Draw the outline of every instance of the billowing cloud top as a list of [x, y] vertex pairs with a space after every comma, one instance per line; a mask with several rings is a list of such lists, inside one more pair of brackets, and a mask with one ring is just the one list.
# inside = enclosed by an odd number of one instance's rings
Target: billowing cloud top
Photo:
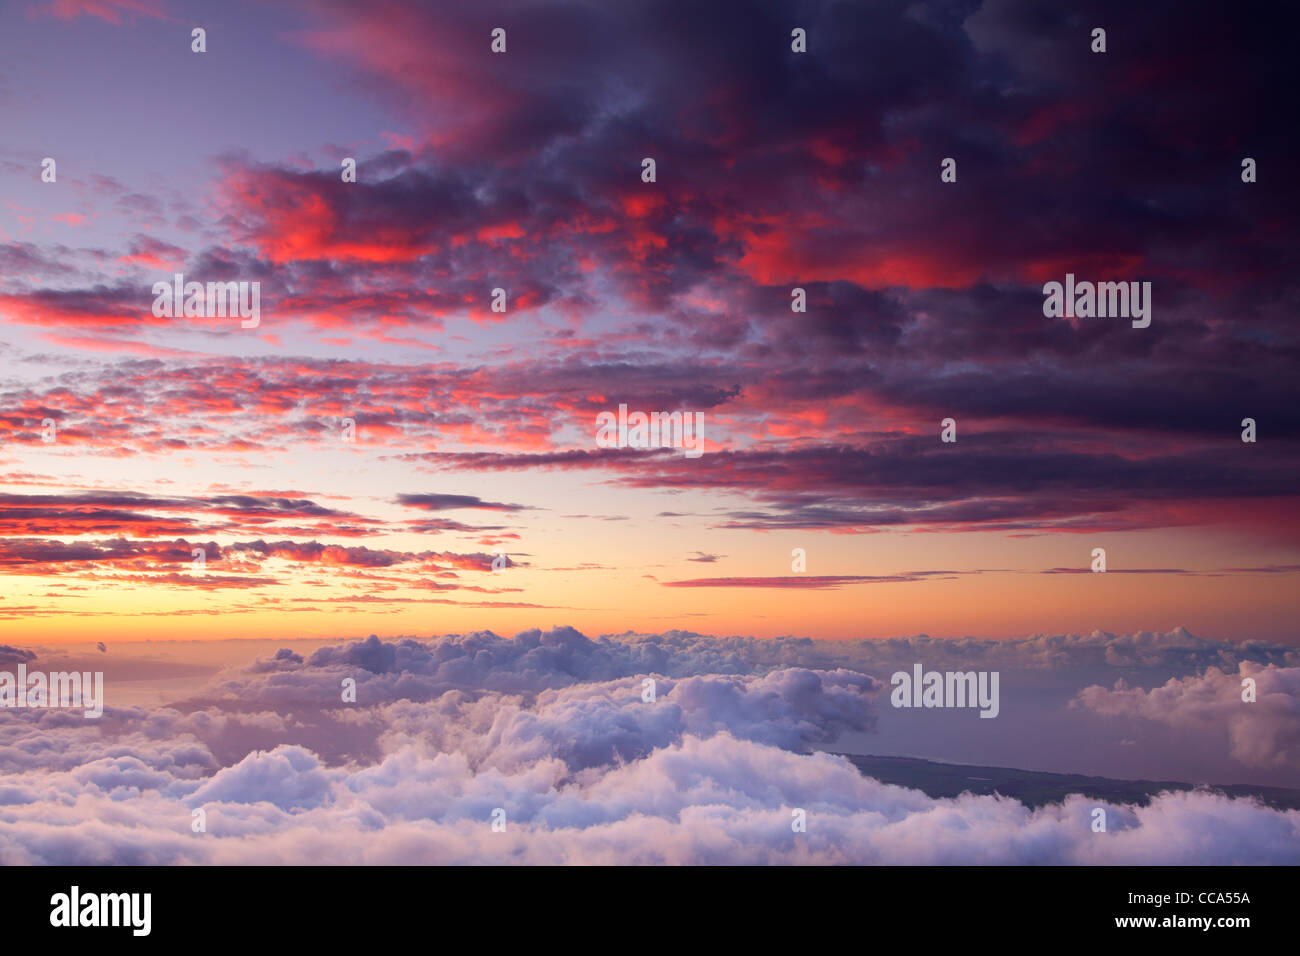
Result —
[[[98, 722], [55, 711], [18, 712], [0, 728], [0, 764], [8, 775], [0, 807], [0, 851], [7, 862], [377, 862], [1239, 863], [1300, 862], [1300, 814], [1202, 791], [1162, 794], [1143, 807], [1108, 804], [1108, 833], [1092, 832], [1094, 801], [1078, 795], [1033, 811], [1003, 796], [938, 799], [863, 777], [846, 759], [815, 751], [847, 733], [874, 729], [884, 683], [857, 668], [820, 666], [831, 654], [866, 661], [868, 646], [834, 649], [824, 642], [721, 639], [679, 632], [590, 640], [569, 628], [502, 638], [485, 633], [392, 641], [371, 638], [301, 654], [290, 648], [219, 676], [190, 700], [161, 709], [109, 708]], [[1298, 668], [1243, 663], [1242, 671], [1259, 677], [1262, 705], [1232, 739], [1255, 741], [1247, 759], [1293, 753]], [[1164, 644], [1163, 659], [1142, 665], [1165, 670], [1172, 656], [1193, 667], [1206, 648], [1186, 635], [1030, 639], [1003, 657], [1041, 668], [1043, 645], [1070, 648]], [[1167, 688], [1188, 720], [1230, 719], [1226, 697], [1197, 695], [1194, 683], [1224, 677], [1212, 667], [1202, 677]], [[1143, 705], [1144, 694], [1109, 696], [1096, 687], [1081, 694], [1087, 706], [1102, 710]], [[945, 653], [971, 660], [969, 642], [954, 642]], [[1115, 655], [1108, 666], [1131, 673], [1134, 658]], [[356, 681], [356, 703], [343, 702], [343, 679]], [[807, 832], [791, 830], [795, 810], [807, 815]], [[924, 650], [937, 661], [943, 642], [923, 641]], [[497, 810], [505, 811], [505, 833], [491, 829]], [[1168, 700], [1142, 716], [1166, 714]], [[190, 828], [201, 809], [206, 830]]]

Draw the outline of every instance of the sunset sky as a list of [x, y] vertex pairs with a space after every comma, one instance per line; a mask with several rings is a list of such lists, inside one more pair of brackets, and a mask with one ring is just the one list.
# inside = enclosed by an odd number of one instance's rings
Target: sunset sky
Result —
[[[1300, 550], [1296, 478], [1300, 464], [1293, 96], [1289, 31], [1160, 3], [1090, 9], [1022, 2], [745, 4], [737, 2], [409, 4], [330, 2], [188, 4], [172, 0], [13, 0], [0, 10], [0, 615], [5, 643], [384, 636], [572, 626], [587, 634], [688, 630], [717, 635], [1010, 637], [1183, 628], [1202, 638], [1293, 643]], [[1042, 285], [1065, 277], [1152, 282], [1152, 323], [1044, 317]], [[595, 418], [617, 408], [704, 413], [706, 453], [597, 447]], [[189, 281], [261, 283], [261, 320], [154, 316], [152, 285], [180, 273]], [[1107, 53], [1088, 49], [1095, 26], [1107, 28]], [[956, 419], [958, 442], [940, 442], [941, 419]], [[807, 313], [791, 312], [792, 288], [807, 289]], [[793, 28], [807, 29], [808, 53], [791, 51]], [[957, 159], [957, 182], [940, 182], [943, 158]], [[1242, 183], [1242, 158], [1257, 160], [1258, 182]], [[507, 52], [490, 51], [494, 27], [507, 29]], [[1089, 570], [1096, 547], [1106, 548], [1107, 574]], [[191, 52], [192, 28], [206, 29], [206, 53]], [[1257, 420], [1258, 442], [1240, 440], [1245, 417]], [[357, 182], [342, 182], [343, 158], [357, 159]], [[489, 310], [496, 287], [507, 290], [507, 312]], [[57, 181], [41, 181], [43, 158], [57, 161]], [[341, 440], [341, 419], [356, 421], [356, 443]], [[656, 159], [656, 182], [641, 181], [644, 157]]]

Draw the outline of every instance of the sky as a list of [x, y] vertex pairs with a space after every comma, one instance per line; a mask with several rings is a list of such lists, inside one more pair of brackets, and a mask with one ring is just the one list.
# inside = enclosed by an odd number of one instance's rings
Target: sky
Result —
[[[1292, 643], [1300, 538], [1296, 517], [1297, 409], [1292, 157], [1285, 30], [1196, 4], [1043, 8], [1035, 3], [582, 3], [189, 5], [161, 0], [57, 0], [6, 4], [0, 42], [0, 620], [14, 641], [298, 639], [574, 626], [589, 634], [686, 628], [720, 634], [831, 638], [1163, 631]], [[1151, 282], [1151, 322], [1044, 316], [1043, 284], [1078, 280]], [[617, 408], [702, 415], [705, 453], [599, 446], [594, 422]], [[261, 319], [154, 315], [154, 282], [259, 282]], [[1108, 29], [1106, 53], [1090, 51], [1094, 25]], [[507, 29], [506, 52], [491, 51], [493, 28]], [[1257, 182], [1242, 182], [1242, 158], [1256, 160]], [[1093, 548], [1106, 549], [1106, 574], [1092, 572]], [[793, 28], [806, 29], [807, 53], [792, 50]]]
[[[187, 3], [182, 0], [7, 0], [0, 9], [0, 678], [18, 669], [105, 675], [102, 715], [0, 702], [0, 863], [526, 863], [1293, 864], [1300, 861], [1300, 813], [1203, 789], [1103, 807], [1080, 793], [1037, 810], [1000, 795], [937, 799], [862, 775], [841, 752], [1177, 782], [1300, 788], [1300, 643], [1294, 626], [1300, 557], [1300, 452], [1291, 13], [1201, 2], [1041, 3], [1036, 0], [725, 0]], [[892, 707], [892, 675], [915, 667], [1000, 675], [999, 712]], [[700, 422], [701, 451], [607, 442], [598, 422], [621, 409]], [[256, 283], [258, 318], [159, 307], [154, 283]], [[1147, 317], [1051, 311], [1050, 282], [1149, 287]]]

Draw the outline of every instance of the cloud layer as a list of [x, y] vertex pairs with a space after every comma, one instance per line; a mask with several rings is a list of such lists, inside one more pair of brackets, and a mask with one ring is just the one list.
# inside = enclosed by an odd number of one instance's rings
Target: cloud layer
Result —
[[[1107, 805], [1108, 832], [1091, 832], [1093, 801], [1080, 796], [1032, 811], [1013, 799], [969, 795], [944, 800], [865, 778], [845, 759], [817, 751], [847, 732], [870, 732], [886, 696], [869, 663], [924, 650], [927, 661], [962, 660], [971, 668], [1013, 661], [1026, 668], [1068, 668], [1084, 656], [1122, 673], [1201, 668], [1201, 660], [1241, 655], [1241, 669], [1259, 678], [1261, 704], [1231, 736], [1243, 759], [1293, 759], [1298, 669], [1251, 661], [1295, 654], [1276, 647], [1216, 651], [1188, 634], [1033, 638], [976, 651], [976, 642], [906, 641], [901, 645], [709, 637], [681, 632], [588, 639], [569, 628], [502, 638], [485, 632], [423, 640], [357, 641], [299, 654], [290, 648], [218, 676], [190, 700], [155, 710], [111, 707], [94, 723], [60, 712], [10, 711], [0, 726], [0, 857], [6, 863], [972, 863], [1300, 863], [1300, 815], [1204, 791], [1161, 794], [1144, 807]], [[1226, 696], [1202, 690], [1226, 678], [1214, 667], [1149, 693], [1089, 688], [1080, 698], [1099, 711], [1202, 721], [1234, 720]], [[356, 680], [356, 704], [341, 702], [343, 678]], [[796, 809], [806, 813], [806, 833], [791, 829]], [[194, 810], [204, 812], [206, 832], [191, 831]], [[495, 810], [505, 811], [505, 832], [491, 828]]]
[[[1227, 726], [1232, 756], [1248, 766], [1300, 766], [1300, 667], [1259, 666], [1243, 660], [1236, 675], [1211, 666], [1202, 675], [1177, 678], [1149, 690], [1126, 686], [1122, 679], [1110, 690], [1094, 685], [1081, 691], [1076, 701], [1081, 705], [1103, 715], [1156, 721], [1192, 732]], [[1243, 684], [1247, 678], [1255, 682], [1254, 701], [1243, 700]]]

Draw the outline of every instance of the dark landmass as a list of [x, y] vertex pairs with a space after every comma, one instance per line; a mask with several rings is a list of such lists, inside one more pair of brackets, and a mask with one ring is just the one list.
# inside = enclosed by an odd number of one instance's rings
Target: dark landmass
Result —
[[1032, 808], [1062, 801], [1067, 795], [1080, 793], [1092, 798], [1113, 802], [1145, 805], [1159, 792], [1202, 789], [1237, 797], [1253, 797], [1275, 809], [1300, 809], [1300, 790], [1243, 784], [1197, 785], [1181, 782], [1130, 780], [993, 767], [941, 763], [917, 758], [842, 754], [864, 774], [882, 782], [920, 790], [933, 798], [950, 798], [968, 792], [979, 795], [998, 794], [1014, 798]]

